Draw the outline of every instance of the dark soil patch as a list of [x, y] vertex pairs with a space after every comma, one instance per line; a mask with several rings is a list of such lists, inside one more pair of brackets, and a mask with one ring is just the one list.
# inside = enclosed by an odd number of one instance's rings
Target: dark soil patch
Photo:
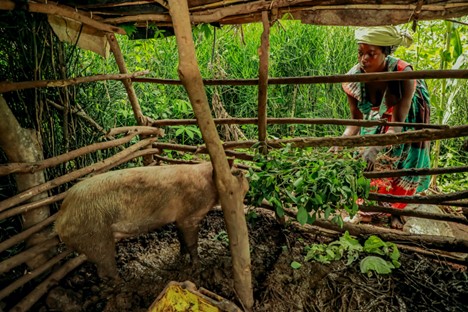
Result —
[[[250, 237], [255, 303], [255, 311], [468, 311], [468, 278], [463, 267], [456, 267], [415, 254], [401, 252], [402, 267], [389, 276], [367, 276], [360, 273], [358, 264], [346, 266], [341, 260], [326, 266], [316, 262], [304, 262], [304, 247], [312, 243], [327, 242], [328, 238], [307, 232], [294, 226], [280, 226], [272, 216], [259, 210], [255, 219], [249, 221], [249, 233]], [[98, 278], [94, 265], [87, 263], [68, 275], [58, 286], [51, 290], [45, 299], [34, 307], [34, 311], [146, 311], [158, 295], [170, 281], [192, 281], [199, 287], [205, 288], [239, 305], [233, 289], [231, 260], [224, 222], [221, 211], [211, 211], [201, 226], [199, 250], [201, 262], [201, 272], [197, 273], [179, 255], [179, 246], [174, 226], [169, 226], [150, 234], [122, 241], [117, 244], [117, 260], [120, 273], [125, 282], [120, 288], [114, 289]], [[302, 262], [302, 268], [295, 270], [291, 268], [291, 261]]]

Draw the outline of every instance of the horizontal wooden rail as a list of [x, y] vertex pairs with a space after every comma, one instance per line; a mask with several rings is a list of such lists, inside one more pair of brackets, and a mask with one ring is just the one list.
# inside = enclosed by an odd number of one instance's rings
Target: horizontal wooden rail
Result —
[[[382, 146], [398, 144], [424, 141], [445, 139], [468, 136], [468, 126], [456, 126], [448, 129], [443, 129], [439, 130], [431, 129], [418, 130], [395, 134], [360, 135], [354, 136], [330, 137], [317, 138], [313, 137], [309, 137], [289, 139], [283, 139], [269, 140], [265, 143], [270, 147], [275, 148], [280, 148], [289, 143], [294, 147], [314, 147], [345, 146], [349, 147], [366, 146]], [[225, 149], [242, 148], [250, 148], [259, 142], [255, 140], [247, 140], [249, 141], [231, 142], [227, 142], [223, 144]]]
[[[427, 124], [419, 123], [389, 122], [386, 120], [360, 120], [344, 119], [322, 118], [267, 118], [267, 124], [307, 124], [338, 125], [349, 125], [369, 127], [376, 126], [407, 126], [416, 128], [439, 129], [446, 129], [450, 127], [446, 125]], [[153, 120], [151, 124], [158, 127], [165, 126], [188, 125], [197, 125], [196, 119], [167, 119], [163, 120]], [[216, 118], [214, 119], [215, 124], [221, 125], [228, 124], [258, 124], [258, 118]]]
[[158, 139], [156, 138], [148, 138], [141, 141], [118, 153], [113, 156], [93, 165], [79, 169], [68, 174], [56, 178], [31, 188], [0, 202], [0, 211], [3, 211], [27, 200], [41, 193], [54, 188], [60, 185], [74, 180], [85, 175], [109, 166], [110, 165], [147, 146], [150, 145]]
[[83, 77], [79, 77], [60, 80], [39, 80], [35, 81], [13, 82], [0, 82], [0, 93], [2, 93], [33, 88], [63, 87], [84, 83], [99, 81], [112, 80], [122, 80], [127, 79], [138, 76], [144, 75], [150, 72], [147, 70], [134, 73], [124, 74], [107, 74], [91, 76]]
[[59, 240], [56, 233], [54, 236], [39, 244], [35, 245], [30, 248], [11, 257], [1, 262], [0, 263], [0, 275], [23, 263], [46, 251], [59, 244]]
[[[31, 307], [45, 294], [53, 287], [63, 278], [70, 272], [85, 262], [87, 259], [85, 255], [82, 254], [78, 256], [69, 260], [59, 268], [53, 272], [42, 282], [37, 286], [26, 296], [16, 305], [13, 307], [11, 311], [30, 311]], [[64, 255], [70, 252], [67, 251], [56, 257]]]
[[359, 205], [359, 210], [366, 212], [375, 212], [388, 213], [393, 215], [413, 217], [443, 221], [454, 222], [463, 224], [468, 225], [468, 219], [463, 216], [460, 216], [448, 214], [433, 213], [406, 209], [398, 209], [375, 205]]
[[32, 173], [61, 164], [76, 158], [96, 151], [119, 146], [129, 142], [137, 135], [154, 135], [160, 137], [164, 135], [164, 131], [161, 129], [150, 127], [142, 127], [137, 126], [133, 127], [127, 127], [110, 129], [106, 136], [110, 137], [125, 132], [129, 133], [127, 135], [121, 138], [104, 142], [96, 143], [74, 150], [62, 155], [46, 159], [39, 162], [31, 163], [18, 163], [0, 164], [0, 176], [15, 173]]
[[[26, 274], [19, 278], [11, 284], [0, 291], [0, 300], [8, 296], [15, 290], [35, 278], [47, 271], [63, 259], [70, 255], [72, 252], [71, 250], [67, 250], [54, 257], [38, 268]], [[26, 310], [15, 310], [13, 309], [9, 311], [28, 311]], [[59, 280], [56, 278], [55, 283]]]
[[448, 194], [430, 195], [423, 196], [419, 195], [415, 196], [402, 196], [390, 195], [384, 194], [370, 193], [368, 197], [369, 200], [374, 200], [382, 202], [393, 202], [391, 203], [398, 202], [405, 203], [428, 204], [439, 204], [444, 202], [457, 200], [464, 199], [468, 199], [468, 190], [466, 191], [453, 192]]
[[[468, 70], [419, 70], [417, 71], [382, 73], [367, 73], [351, 75], [342, 74], [338, 75], [320, 76], [287, 77], [269, 78], [268, 85], [291, 84], [311, 84], [332, 83], [355, 82], [387, 81], [411, 79], [468, 79]], [[233, 86], [237, 85], [258, 86], [258, 78], [252, 79], [203, 79], [204, 85], [208, 86], [213, 85], [228, 85]], [[132, 78], [133, 82], [155, 83], [159, 84], [178, 85], [182, 85], [181, 80], [171, 79], [152, 78], [147, 77], [143, 78]]]
[[466, 172], [468, 171], [468, 166], [456, 166], [458, 167], [440, 168], [436, 168], [428, 169], [430, 168], [414, 169], [390, 170], [386, 171], [364, 172], [363, 175], [367, 178], [383, 178], [392, 177], [411, 176], [434, 175], [438, 175], [455, 173]]
[[33, 234], [38, 232], [49, 225], [54, 222], [57, 217], [57, 213], [55, 213], [55, 214], [29, 228], [4, 241], [0, 243], [0, 252], [2, 252], [11, 247], [23, 241]]

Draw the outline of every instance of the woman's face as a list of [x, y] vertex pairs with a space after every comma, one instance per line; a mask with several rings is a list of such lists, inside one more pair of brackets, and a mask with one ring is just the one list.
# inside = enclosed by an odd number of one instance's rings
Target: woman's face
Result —
[[360, 43], [358, 46], [358, 60], [361, 67], [364, 72], [369, 73], [376, 72], [380, 72], [385, 70], [385, 62], [386, 56], [383, 52], [381, 48], [377, 46]]

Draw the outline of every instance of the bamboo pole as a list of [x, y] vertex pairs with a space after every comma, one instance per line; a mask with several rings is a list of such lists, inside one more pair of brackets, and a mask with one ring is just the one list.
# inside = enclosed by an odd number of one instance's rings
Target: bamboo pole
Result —
[[134, 73], [116, 74], [107, 74], [73, 78], [57, 80], [41, 80], [35, 81], [13, 82], [0, 82], [0, 93], [2, 93], [20, 90], [35, 88], [65, 87], [78, 84], [91, 82], [111, 80], [121, 80], [130, 79], [130, 78], [148, 74], [150, 72], [147, 70]]
[[[68, 250], [56, 256], [45, 263], [36, 269], [24, 275], [15, 281], [11, 284], [0, 291], [0, 300], [10, 295], [12, 292], [43, 273], [48, 270], [63, 259], [72, 253], [72, 251]], [[12, 311], [14, 310], [9, 310]]]
[[267, 114], [268, 80], [268, 72], [269, 50], [270, 42], [269, 44], [270, 26], [268, 11], [262, 11], [262, 19], [263, 31], [261, 37], [261, 45], [258, 52], [259, 54], [259, 68], [258, 91], [258, 111], [257, 109], [258, 117], [258, 140], [261, 145], [261, 151], [263, 154], [267, 154], [268, 150], [266, 146], [267, 129]]
[[38, 232], [47, 226], [54, 222], [57, 217], [57, 213], [56, 213], [44, 220], [36, 224], [16, 235], [0, 243], [0, 252], [2, 252], [15, 245], [23, 241], [33, 234]]
[[49, 158], [36, 163], [12, 163], [0, 165], [0, 176], [15, 173], [32, 173], [46, 169], [71, 160], [89, 153], [122, 145], [131, 141], [135, 136], [143, 134], [150, 134], [162, 136], [163, 132], [162, 130], [149, 127], [124, 127], [120, 128], [112, 129], [108, 132], [107, 136], [115, 135], [124, 132], [129, 132], [129, 134], [122, 138], [100, 143], [95, 143], [58, 156]]
[[[323, 118], [267, 118], [267, 124], [306, 124], [345, 125], [368, 126], [366, 127], [377, 126], [408, 126], [416, 128], [439, 129], [449, 129], [449, 125], [442, 125], [419, 123], [390, 122], [385, 119], [379, 120], [363, 120], [345, 119]], [[161, 120], [153, 120], [151, 123], [152, 126], [159, 126], [192, 125], [196, 125], [197, 123], [196, 119], [163, 119]], [[258, 118], [213, 118], [216, 125], [232, 124], [258, 124]]]
[[[51, 274], [40, 284], [17, 304], [10, 311], [18, 312], [29, 311], [32, 306], [45, 294], [47, 293], [49, 289], [57, 284], [57, 281], [61, 280], [63, 277], [86, 261], [86, 256], [81, 255], [70, 260], [63, 265], [58, 269]], [[58, 257], [64, 254], [67, 255], [66, 252], [56, 257], [59, 261]]]
[[218, 191], [227, 229], [233, 266], [234, 287], [241, 302], [246, 310], [250, 311], [253, 306], [253, 291], [251, 277], [251, 267], [247, 226], [243, 209], [243, 198], [238, 180], [232, 175], [211, 114], [195, 54], [195, 48], [192, 35], [189, 12], [186, 0], [169, 0], [169, 12], [172, 18], [179, 54], [179, 76], [188, 94], [198, 121], [203, 138], [208, 149], [213, 166], [215, 183]]
[[[365, 82], [388, 81], [414, 79], [468, 79], [468, 70], [464, 69], [450, 70], [420, 70], [401, 72], [377, 73], [368, 73], [348, 75], [349, 74], [343, 74], [323, 76], [310, 76], [288, 77], [274, 77], [268, 78], [268, 85], [295, 84], [316, 84], [354, 82]], [[253, 78], [251, 79], [203, 79], [203, 83], [208, 86], [215, 85], [244, 86], [257, 86], [260, 79]], [[181, 80], [144, 77], [131, 78], [132, 82], [178, 85], [182, 84]]]
[[43, 242], [33, 246], [25, 251], [19, 253], [1, 262], [0, 263], [0, 274], [2, 274], [23, 263], [24, 263], [38, 255], [43, 253], [53, 247], [59, 244], [59, 240], [56, 236], [58, 235], [56, 233], [53, 237]]
[[79, 169], [69, 174], [64, 175], [44, 183], [31, 188], [16, 195], [10, 198], [0, 202], [0, 211], [3, 211], [29, 199], [38, 194], [47, 191], [60, 185], [74, 180], [80, 177], [100, 169], [104, 168], [136, 151], [149, 145], [156, 141], [156, 138], [149, 138], [139, 142], [107, 159], [95, 164], [94, 165]]

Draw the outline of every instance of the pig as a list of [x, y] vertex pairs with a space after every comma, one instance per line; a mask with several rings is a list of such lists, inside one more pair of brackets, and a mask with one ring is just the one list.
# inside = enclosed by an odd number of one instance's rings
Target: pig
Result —
[[[55, 223], [55, 229], [62, 241], [71, 248], [86, 255], [88, 260], [96, 264], [99, 278], [119, 280], [115, 256], [115, 241], [122, 238], [134, 236], [151, 231], [170, 223], [176, 223], [181, 255], [189, 254], [192, 264], [198, 265], [199, 260], [197, 248], [199, 223], [218, 202], [218, 193], [213, 178], [213, 170], [210, 162], [193, 165], [174, 165], [133, 168], [113, 171], [97, 175], [82, 181], [70, 188], [63, 202]], [[245, 177], [240, 171], [232, 169], [244, 197], [248, 190], [249, 185]]]

